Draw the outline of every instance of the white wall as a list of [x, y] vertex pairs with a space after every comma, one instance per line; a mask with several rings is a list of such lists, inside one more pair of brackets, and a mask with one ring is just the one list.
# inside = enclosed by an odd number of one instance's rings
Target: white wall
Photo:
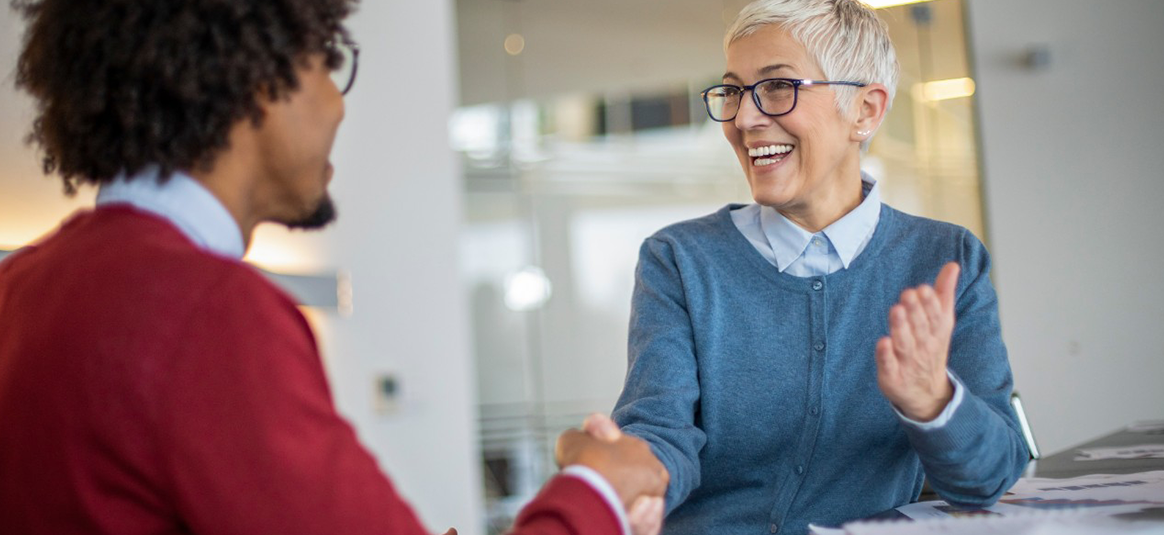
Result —
[[[462, 206], [460, 165], [448, 145], [447, 120], [457, 96], [453, 2], [363, 1], [351, 24], [362, 49], [359, 78], [348, 98], [347, 116], [334, 153], [337, 171], [333, 192], [342, 215], [323, 251], [352, 273], [355, 313], [350, 319], [335, 321], [334, 376], [339, 404], [357, 423], [363, 438], [379, 455], [384, 467], [434, 532], [454, 525], [461, 533], [478, 534], [482, 528], [480, 459], [477, 446], [476, 397], [468, 327], [468, 299], [459, 283], [457, 249]], [[403, 400], [397, 414], [385, 416], [371, 412], [371, 376], [386, 371], [399, 377]], [[401, 91], [409, 83], [420, 84], [422, 96], [418, 101], [415, 90]]]
[[[1107, 432], [1133, 419], [1164, 418], [1164, 257], [1164, 149], [1164, 2], [1157, 0], [967, 0], [967, 11], [976, 66], [988, 232], [996, 269], [1004, 333], [1017, 379], [1037, 437], [1045, 451], [1059, 450]], [[1019, 59], [1032, 44], [1048, 47], [1051, 61], [1044, 70], [1025, 68]]]
[[[432, 531], [440, 532], [453, 525], [466, 535], [483, 533], [480, 464], [476, 438], [475, 385], [469, 347], [467, 300], [458, 281], [457, 235], [462, 211], [459, 163], [448, 147], [447, 122], [457, 88], [452, 1], [422, 2], [377, 0], [364, 2], [350, 23], [362, 48], [359, 79], [347, 99], [347, 114], [333, 154], [337, 173], [331, 189], [341, 212], [339, 222], [322, 233], [290, 233], [274, 227], [261, 228], [253, 248], [257, 260], [288, 270], [344, 269], [351, 273], [354, 289], [354, 315], [345, 318], [331, 313], [311, 314], [321, 338], [337, 404]], [[92, 192], [65, 201], [58, 181], [41, 177], [34, 152], [20, 143], [32, 118], [31, 101], [14, 91], [12, 74], [19, 45], [20, 22], [4, 3], [0, 15], [0, 247], [22, 244], [45, 232], [76, 207], [91, 202]], [[391, 372], [400, 381], [402, 401], [393, 413], [384, 414], [373, 411], [373, 376]], [[405, 83], [422, 83], [424, 98], [395, 98]]]

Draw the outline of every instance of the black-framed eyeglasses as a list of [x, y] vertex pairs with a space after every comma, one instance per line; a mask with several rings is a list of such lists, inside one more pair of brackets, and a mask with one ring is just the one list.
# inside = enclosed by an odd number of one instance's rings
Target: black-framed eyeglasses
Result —
[[348, 39], [337, 39], [326, 44], [326, 49], [328, 56], [328, 65], [331, 70], [330, 76], [343, 95], [347, 94], [354, 85], [358, 68], [358, 62], [360, 49], [356, 43]]
[[766, 115], [775, 117], [791, 113], [797, 104], [799, 90], [802, 86], [823, 85], [845, 85], [859, 87], [865, 87], [865, 83], [846, 81], [824, 81], [803, 79], [771, 78], [758, 81], [752, 85], [742, 86], [727, 84], [716, 85], [708, 88], [701, 93], [709, 116], [713, 121], [726, 122], [734, 120], [741, 106], [743, 94], [748, 91], [752, 92], [753, 100], [759, 110]]

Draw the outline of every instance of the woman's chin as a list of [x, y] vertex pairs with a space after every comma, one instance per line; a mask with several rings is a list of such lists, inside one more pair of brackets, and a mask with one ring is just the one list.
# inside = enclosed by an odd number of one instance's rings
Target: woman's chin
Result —
[[757, 204], [777, 208], [789, 204], [792, 200], [792, 196], [784, 191], [775, 190], [772, 188], [760, 188], [752, 187], [752, 193], [753, 199]]
[[795, 193], [789, 188], [789, 180], [775, 175], [755, 173], [749, 176], [752, 197], [758, 203], [767, 206], [779, 206], [784, 205], [792, 201]]

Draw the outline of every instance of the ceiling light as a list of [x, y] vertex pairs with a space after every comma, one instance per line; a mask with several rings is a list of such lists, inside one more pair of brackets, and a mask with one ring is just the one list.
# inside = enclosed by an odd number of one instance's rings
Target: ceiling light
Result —
[[550, 298], [552, 294], [552, 284], [542, 269], [535, 266], [528, 266], [506, 278], [504, 285], [504, 302], [508, 309], [519, 312], [535, 310], [542, 307]]
[[524, 38], [519, 34], [509, 34], [504, 41], [504, 48], [507, 53], [514, 56], [521, 54], [525, 46]]
[[915, 99], [932, 102], [972, 96], [976, 90], [975, 82], [969, 77], [934, 81], [913, 85], [913, 95]]

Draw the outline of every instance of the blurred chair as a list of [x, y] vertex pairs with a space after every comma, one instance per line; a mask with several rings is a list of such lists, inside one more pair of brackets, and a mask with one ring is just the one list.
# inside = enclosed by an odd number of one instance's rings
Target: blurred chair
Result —
[[1020, 395], [1017, 391], [1013, 391], [1010, 398], [1010, 403], [1018, 419], [1023, 436], [1029, 451], [1031, 460], [1038, 460], [1041, 456], [1022, 403]]

